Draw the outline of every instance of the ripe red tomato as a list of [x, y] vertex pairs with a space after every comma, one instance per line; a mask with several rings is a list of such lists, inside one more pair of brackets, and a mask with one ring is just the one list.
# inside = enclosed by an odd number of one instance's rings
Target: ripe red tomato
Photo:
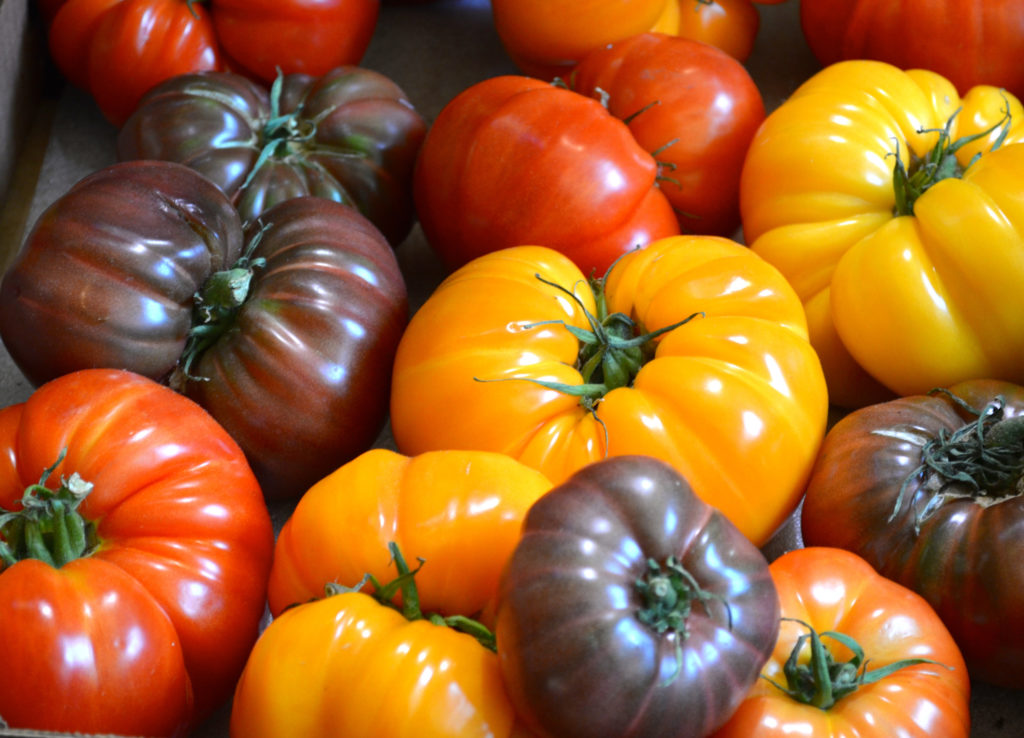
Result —
[[677, 214], [681, 230], [685, 233], [731, 235], [739, 225], [739, 180], [746, 151], [766, 114], [760, 91], [743, 65], [721, 50], [699, 42], [666, 34], [648, 33], [628, 38], [588, 53], [570, 75], [572, 89], [592, 97], [606, 95], [608, 111], [626, 122], [635, 140], [656, 159], [659, 169], [658, 186]]
[[200, 406], [151, 380], [126, 371], [94, 369], [68, 374], [37, 389], [26, 402], [0, 409], [0, 650], [5, 666], [0, 672], [0, 714], [11, 727], [148, 736], [181, 736], [230, 695], [260, 630], [273, 544], [271, 523], [259, 486], [239, 447]]
[[414, 174], [414, 201], [427, 241], [451, 270], [490, 251], [526, 244], [542, 245], [563, 252], [587, 273], [595, 269], [601, 274], [620, 254], [663, 237], [678, 234], [679, 227], [668, 200], [656, 185], [658, 167], [653, 157], [638, 144], [626, 126], [597, 101], [562, 87], [526, 77], [510, 75], [484, 80], [463, 91], [443, 108], [426, 135]]
[[800, 7], [802, 29], [812, 51], [825, 66], [844, 59], [869, 59], [887, 62], [903, 69], [922, 68], [938, 73], [953, 82], [961, 94], [978, 85], [985, 84], [1005, 88], [1018, 97], [1024, 97], [1024, 67], [1021, 63], [1020, 51], [1024, 42], [1024, 4], [1017, 0], [802, 0]]
[[58, 68], [72, 83], [91, 93], [105, 116], [118, 126], [132, 113], [140, 97], [153, 85], [180, 74], [205, 70], [237, 69], [268, 83], [274, 79], [278, 68], [285, 73], [323, 74], [337, 66], [360, 62], [376, 25], [380, 0], [243, 0], [212, 0], [208, 5], [190, 0], [64, 0], [60, 5], [50, 2], [43, 9], [52, 19], [49, 26], [49, 49]]

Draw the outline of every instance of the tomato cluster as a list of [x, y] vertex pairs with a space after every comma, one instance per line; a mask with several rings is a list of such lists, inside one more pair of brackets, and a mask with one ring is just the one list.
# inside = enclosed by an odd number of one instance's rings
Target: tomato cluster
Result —
[[[483, 16], [510, 68], [463, 87], [425, 115], [391, 76], [358, 64], [375, 34], [379, 0], [257, 2], [160, 0], [39, 0], [58, 69], [89, 92], [113, 130], [113, 164], [86, 175], [44, 208], [0, 281], [0, 340], [32, 391], [0, 412], [0, 718], [10, 727], [186, 737], [221, 709], [230, 736], [748, 737], [970, 734], [972, 683], [1024, 689], [1024, 311], [1024, 117], [1017, 66], [980, 59], [992, 49], [960, 45], [964, 61], [948, 77], [931, 40], [899, 45], [891, 27], [948, 4], [999, 42], [1021, 44], [1024, 19], [1011, 4], [930, 3], [807, 2], [789, 14], [820, 64], [769, 105], [746, 64], [769, 0], [490, 1]], [[400, 10], [414, 20], [470, 10], [413, 0]], [[418, 274], [407, 252], [418, 240], [440, 277]]]

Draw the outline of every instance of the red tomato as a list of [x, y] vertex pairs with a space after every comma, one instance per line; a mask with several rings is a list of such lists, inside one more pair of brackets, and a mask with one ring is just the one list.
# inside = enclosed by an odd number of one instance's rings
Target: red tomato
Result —
[[1024, 97], [1024, 69], [1020, 54], [1024, 41], [1024, 4], [1017, 0], [803, 0], [800, 5], [802, 29], [813, 53], [825, 65], [844, 59], [868, 59], [884, 61], [904, 69], [923, 68], [938, 73], [953, 82], [961, 94], [980, 84], [1004, 87], [1018, 97]]
[[97, 369], [68, 374], [37, 389], [26, 402], [0, 410], [0, 528], [3, 539], [0, 578], [0, 651], [5, 663], [0, 675], [0, 714], [11, 727], [153, 736], [182, 735], [229, 696], [260, 630], [273, 544], [271, 522], [258, 485], [239, 447], [200, 406], [151, 380], [125, 371]]
[[59, 5], [50, 1], [43, 10], [51, 19], [48, 45], [58, 69], [74, 84], [90, 92], [106, 118], [118, 126], [134, 111], [140, 97], [155, 84], [180, 74], [235, 67], [266, 82], [273, 80], [279, 67], [283, 73], [299, 72], [319, 76], [337, 66], [360, 62], [376, 24], [380, 0], [286, 0], [279, 2], [212, 0], [209, 5], [183, 0], [65, 0]]
[[573, 89], [591, 97], [606, 94], [609, 113], [627, 122], [630, 131], [640, 146], [654, 155], [659, 167], [659, 187], [674, 208], [683, 232], [730, 236], [739, 225], [739, 179], [746, 151], [766, 113], [759, 90], [742, 64], [715, 47], [687, 39], [661, 34], [650, 33], [634, 36], [587, 54], [571, 75]]
[[451, 270], [487, 252], [525, 244], [543, 245], [567, 254], [586, 274], [595, 269], [601, 274], [620, 254], [663, 237], [678, 234], [678, 223], [667, 199], [656, 184], [659, 169], [653, 157], [636, 142], [626, 125], [595, 100], [561, 87], [526, 77], [509, 75], [484, 80], [463, 91], [444, 107], [426, 135], [414, 175], [414, 197], [421, 225], [430, 244]]

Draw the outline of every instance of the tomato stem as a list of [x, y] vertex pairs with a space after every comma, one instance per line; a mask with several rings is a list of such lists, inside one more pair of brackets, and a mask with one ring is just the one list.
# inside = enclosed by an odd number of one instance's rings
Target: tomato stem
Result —
[[[856, 640], [845, 634], [833, 631], [819, 633], [809, 624], [799, 619], [783, 617], [783, 621], [797, 622], [809, 631], [799, 637], [783, 668], [786, 682], [785, 686], [762, 674], [762, 678], [795, 700], [827, 711], [844, 697], [865, 685], [880, 681], [901, 669], [920, 664], [934, 664], [949, 669], [953, 668], [930, 659], [922, 658], [903, 659], [871, 671], [867, 670], [867, 660], [863, 649]], [[854, 654], [849, 661], [837, 662], [831, 651], [821, 640], [826, 637], [843, 645]], [[801, 662], [801, 656], [806, 645], [810, 646], [809, 662]]]
[[78, 507], [92, 489], [93, 485], [81, 479], [77, 472], [62, 480], [56, 491], [48, 488], [45, 483], [66, 456], [65, 448], [54, 464], [43, 471], [39, 482], [26, 488], [20, 501], [21, 509], [14, 511], [0, 510], [0, 562], [6, 567], [25, 559], [37, 559], [58, 568], [73, 560], [87, 555], [95, 546], [95, 525], [86, 522], [78, 511]]
[[952, 139], [952, 127], [955, 119], [962, 110], [956, 109], [942, 129], [920, 129], [918, 133], [938, 132], [939, 136], [937, 144], [921, 158], [910, 150], [910, 167], [905, 166], [899, 155], [899, 143], [895, 154], [896, 162], [893, 173], [893, 181], [895, 201], [894, 216], [913, 215], [915, 202], [922, 194], [941, 180], [949, 178], [960, 178], [981, 155], [979, 151], [965, 166], [961, 166], [955, 154], [964, 146], [987, 136], [1000, 127], [1000, 134], [988, 151], [994, 151], [1000, 147], [1009, 133], [1011, 121], [1010, 109], [1007, 103], [1001, 120], [984, 131], [957, 139]]
[[[366, 584], [373, 586], [373, 592], [369, 594], [382, 605], [398, 610], [408, 621], [426, 620], [436, 625], [450, 627], [473, 637], [483, 646], [489, 650], [496, 651], [496, 640], [493, 632], [477, 620], [461, 615], [444, 616], [437, 613], [423, 614], [415, 576], [425, 563], [424, 559], [418, 558], [419, 565], [414, 569], [410, 569], [397, 544], [392, 541], [387, 545], [399, 576], [383, 585], [374, 575], [367, 573], [353, 588], [330, 582], [326, 588], [328, 595], [361, 591]], [[402, 606], [400, 610], [394, 605], [394, 597], [400, 593], [402, 597]]]
[[984, 500], [993, 502], [1019, 494], [1017, 483], [1024, 471], [1024, 415], [1006, 417], [1004, 397], [998, 396], [979, 411], [946, 389], [932, 391], [944, 394], [963, 411], [977, 418], [949, 434], [942, 430], [921, 447], [921, 463], [903, 480], [889, 522], [895, 520], [905, 503], [912, 481], [919, 481], [913, 508], [915, 533], [919, 533], [924, 522], [946, 502], [952, 499], [971, 497], [980, 503]]

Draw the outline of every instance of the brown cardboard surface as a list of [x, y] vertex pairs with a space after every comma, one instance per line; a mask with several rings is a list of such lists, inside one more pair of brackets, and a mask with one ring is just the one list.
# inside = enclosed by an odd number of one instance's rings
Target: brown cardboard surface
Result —
[[[86, 93], [70, 88], [27, 90], [23, 84], [14, 92], [34, 102], [35, 110], [28, 118], [19, 113], [22, 122], [10, 121], [10, 108], [0, 104], [0, 183], [17, 180], [20, 192], [5, 199], [0, 185], [0, 270], [5, 264], [39, 214], [78, 179], [114, 161], [114, 128], [104, 120]], [[403, 87], [422, 114], [431, 122], [446, 102], [474, 82], [500, 74], [518, 72], [507, 57], [494, 30], [488, 0], [437, 0], [420, 5], [384, 5], [380, 22], [363, 65], [385, 73]], [[804, 79], [819, 67], [800, 36], [797, 0], [778, 5], [760, 6], [762, 29], [748, 66], [764, 97], [769, 110], [774, 108]], [[972, 704], [973, 738], [992, 738], [1021, 735], [1020, 725], [1024, 724], [1024, 702], [1020, 694], [976, 684]], [[28, 0], [0, 0], [0, 95], [24, 75], [25, 51], [11, 55], [18, 28], [29, 35], [38, 34], [26, 10]], [[396, 252], [409, 285], [412, 308], [420, 306], [444, 274], [417, 227]], [[0, 406], [24, 400], [32, 390], [0, 346]], [[765, 548], [770, 558], [801, 544], [796, 517]], [[226, 705], [193, 733], [196, 738], [226, 738], [230, 705]], [[270, 512], [278, 529], [290, 513], [293, 503], [277, 503]], [[47, 735], [22, 731], [0, 732], [0, 736]], [[387, 429], [377, 444], [394, 447]]]

